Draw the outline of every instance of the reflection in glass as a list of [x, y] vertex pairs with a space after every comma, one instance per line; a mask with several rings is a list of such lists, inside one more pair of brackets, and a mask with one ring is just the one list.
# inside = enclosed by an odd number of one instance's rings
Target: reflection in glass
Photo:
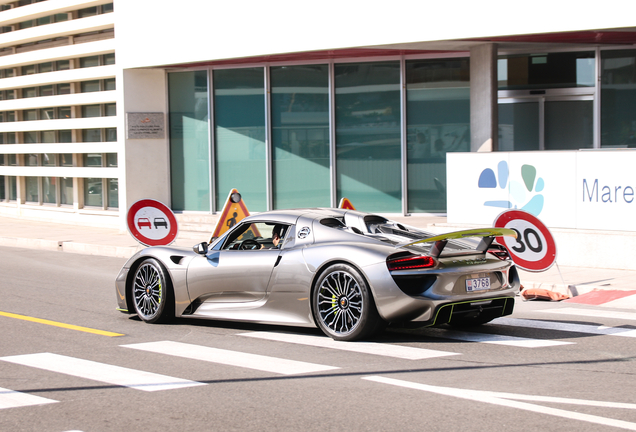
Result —
[[601, 51], [601, 147], [636, 148], [636, 106], [634, 102], [636, 98], [636, 50], [620, 50], [616, 51]]
[[10, 176], [9, 178], [8, 176], [9, 184], [9, 200], [13, 201], [17, 200], [17, 178], [14, 176]]
[[385, 212], [401, 212], [400, 77], [400, 64], [396, 61], [389, 62], [346, 64], [335, 64], [336, 120], [336, 148], [337, 198], [348, 197], [357, 209], [364, 211]]
[[511, 103], [499, 104], [498, 108], [499, 128], [499, 151], [526, 151], [539, 150], [539, 102], [523, 102], [521, 103]]
[[407, 118], [408, 212], [446, 212], [446, 152], [470, 151], [470, 110], [469, 59], [446, 59], [444, 60], [420, 60], [406, 62], [407, 100]]
[[66, 177], [60, 179], [61, 189], [61, 204], [68, 205], [73, 205], [73, 178]]
[[108, 187], [108, 208], [118, 208], [118, 179], [111, 178], [107, 179]]
[[54, 204], [56, 203], [56, 177], [42, 177], [42, 188], [43, 186], [42, 195], [42, 199], [43, 203]]
[[102, 178], [84, 178], [84, 205], [89, 206], [102, 207]]
[[276, 67], [271, 68], [271, 101], [273, 157], [274, 208], [278, 209], [321, 206], [330, 207], [329, 114], [328, 77], [328, 66], [324, 65]]
[[538, 88], [542, 89], [553, 88], [594, 87], [595, 63], [595, 52], [562, 52], [560, 53], [550, 53], [528, 54], [501, 56], [498, 61], [498, 86], [500, 90], [509, 90]]
[[237, 188], [251, 211], [267, 211], [266, 194], [265, 115], [264, 68], [245, 68], [247, 69], [214, 70], [214, 100], [216, 159], [216, 184], [217, 208], [221, 209], [231, 188]]
[[38, 177], [25, 177], [25, 181], [26, 191], [25, 201], [28, 202], [39, 203], [39, 184]]
[[203, 71], [172, 73], [168, 74], [169, 88], [171, 184], [172, 210], [210, 211], [210, 184], [209, 159], [208, 93], [207, 72]]
[[593, 101], [545, 101], [545, 150], [573, 150], [593, 147]]

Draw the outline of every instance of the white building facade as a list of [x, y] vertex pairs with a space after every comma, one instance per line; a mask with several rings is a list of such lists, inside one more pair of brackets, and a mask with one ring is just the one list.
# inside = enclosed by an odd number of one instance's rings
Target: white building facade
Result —
[[[533, 12], [512, 10], [507, 2], [489, 1], [468, 5], [416, 3], [327, 2], [303, 6], [295, 2], [149, 2], [140, 0], [88, 1], [73, 0], [1, 1], [5, 10], [0, 12], [0, 116], [0, 214], [69, 223], [125, 227], [126, 210], [138, 199], [155, 198], [179, 213], [213, 214], [220, 210], [229, 190], [237, 187], [252, 212], [286, 208], [334, 206], [345, 196], [361, 211], [403, 215], [423, 213], [445, 214], [461, 223], [471, 223], [466, 211], [460, 219], [452, 214], [467, 190], [449, 180], [463, 175], [448, 168], [448, 153], [503, 153], [551, 154], [581, 151], [615, 152], [617, 162], [636, 145], [636, 22], [624, 2], [606, 2], [593, 13], [552, 2], [534, 2]], [[624, 201], [633, 199], [624, 187], [636, 188], [627, 175], [622, 190]]]

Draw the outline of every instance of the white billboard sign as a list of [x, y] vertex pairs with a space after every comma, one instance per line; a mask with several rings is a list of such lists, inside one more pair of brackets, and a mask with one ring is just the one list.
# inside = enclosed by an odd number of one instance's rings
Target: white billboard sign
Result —
[[498, 214], [507, 209], [522, 209], [538, 217], [549, 227], [607, 230], [636, 231], [636, 151], [624, 150], [581, 150], [583, 151], [460, 153], [447, 153], [448, 223], [491, 225]]

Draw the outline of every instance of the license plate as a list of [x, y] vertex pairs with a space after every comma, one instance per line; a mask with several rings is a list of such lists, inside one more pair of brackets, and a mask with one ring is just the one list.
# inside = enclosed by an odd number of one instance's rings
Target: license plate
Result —
[[469, 292], [484, 290], [487, 290], [491, 288], [490, 283], [490, 277], [482, 277], [479, 278], [466, 279], [466, 290]]

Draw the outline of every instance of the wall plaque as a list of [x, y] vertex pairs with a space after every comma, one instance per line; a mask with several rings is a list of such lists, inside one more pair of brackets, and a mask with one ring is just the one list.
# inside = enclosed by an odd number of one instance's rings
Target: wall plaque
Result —
[[165, 113], [126, 113], [127, 139], [161, 139], [165, 138]]

